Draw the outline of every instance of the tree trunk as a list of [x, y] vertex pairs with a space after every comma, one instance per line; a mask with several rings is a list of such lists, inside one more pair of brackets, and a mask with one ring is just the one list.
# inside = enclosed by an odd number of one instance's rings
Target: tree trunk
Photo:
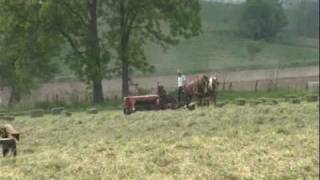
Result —
[[16, 103], [20, 102], [21, 99], [20, 94], [16, 89], [17, 88], [13, 87], [11, 89], [9, 100], [9, 104], [8, 102], [9, 106], [10, 106]]
[[121, 57], [122, 63], [122, 97], [124, 97], [128, 96], [129, 92], [129, 75], [128, 71], [129, 67], [128, 56], [128, 44], [124, 42], [124, 44], [122, 44], [122, 59]]
[[104, 99], [103, 95], [103, 91], [102, 80], [97, 80], [99, 81], [94, 81], [93, 84], [93, 100], [94, 104], [99, 104], [103, 103]]
[[90, 68], [91, 68], [92, 74], [88, 75], [91, 77], [93, 85], [93, 102], [94, 104], [98, 104], [103, 103], [104, 99], [103, 94], [102, 79], [101, 68], [100, 49], [98, 36], [97, 25], [97, 0], [89, 0], [87, 1], [88, 5], [88, 16], [89, 21], [88, 26], [88, 36], [87, 53], [87, 57], [90, 61], [94, 61], [94, 62]]
[[126, 12], [124, 2], [122, 1], [120, 1], [120, 15], [121, 19], [120, 26], [120, 38], [121, 36], [120, 50], [122, 66], [122, 97], [124, 97], [128, 96], [129, 92], [129, 47], [129, 39], [128, 24], [128, 20], [126, 16]]

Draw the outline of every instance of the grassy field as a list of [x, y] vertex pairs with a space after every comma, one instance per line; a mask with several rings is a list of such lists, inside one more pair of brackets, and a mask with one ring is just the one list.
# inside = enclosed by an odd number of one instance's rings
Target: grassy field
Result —
[[[274, 98], [278, 99], [286, 97], [304, 97], [316, 94], [303, 90], [298, 90], [280, 89], [277, 90], [267, 91], [258, 91], [254, 92], [248, 91], [218, 91], [218, 102], [231, 102], [236, 100], [240, 98], [250, 100], [261, 98]], [[20, 114], [25, 113], [33, 109], [42, 109], [46, 111], [50, 111], [53, 107], [64, 107], [69, 110], [74, 111], [84, 111], [93, 105], [89, 102], [79, 102], [61, 101], [56, 102], [37, 102], [30, 104], [20, 103], [10, 106], [11, 107], [5, 106], [0, 106], [0, 112], [8, 112], [14, 115], [16, 113]], [[100, 110], [122, 110], [122, 100], [106, 99], [103, 104], [97, 105], [94, 107]], [[177, 99], [177, 91], [170, 91], [169, 95]]]
[[[318, 179], [319, 173], [319, 122], [318, 105], [314, 103], [291, 104], [283, 102], [278, 105], [237, 106], [230, 104], [220, 108], [199, 108], [194, 111], [179, 110], [175, 111], [147, 112], [139, 112], [129, 116], [124, 116], [121, 111], [105, 111], [93, 116], [83, 113], [74, 113], [72, 117], [54, 116], [48, 115], [41, 118], [18, 117], [11, 123], [21, 131], [21, 141], [18, 145], [19, 155], [16, 159], [10, 158], [4, 159], [0, 158], [0, 179], [30, 179], [34, 180], [51, 179], [153, 179]], [[0, 121], [2, 125], [8, 122]]]
[[254, 92], [246, 91], [222, 91], [218, 92], [218, 98], [217, 100], [221, 102], [232, 101], [236, 100], [239, 98], [250, 100], [253, 100], [261, 98], [274, 99], [272, 98], [279, 99], [287, 97], [304, 97], [312, 95], [314, 95], [315, 94], [302, 90], [282, 90], [278, 89], [280, 90], [266, 91], [258, 91]]

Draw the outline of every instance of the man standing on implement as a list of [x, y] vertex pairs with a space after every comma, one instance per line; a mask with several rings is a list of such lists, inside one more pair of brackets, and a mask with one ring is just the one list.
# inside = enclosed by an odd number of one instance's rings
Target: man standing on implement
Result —
[[184, 92], [184, 86], [186, 81], [186, 77], [182, 74], [182, 72], [178, 70], [177, 72], [178, 78], [177, 76], [178, 91], [178, 102], [179, 106], [181, 104], [182, 96]]

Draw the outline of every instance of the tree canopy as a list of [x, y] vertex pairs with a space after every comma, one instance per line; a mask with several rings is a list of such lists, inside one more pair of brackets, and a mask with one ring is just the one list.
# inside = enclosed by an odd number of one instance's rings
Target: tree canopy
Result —
[[243, 31], [245, 35], [256, 40], [273, 38], [279, 32], [287, 25], [287, 18], [284, 12], [284, 10], [279, 0], [247, 0], [244, 4], [243, 16], [241, 22]]
[[[123, 96], [128, 95], [128, 88], [129, 72], [138, 70], [144, 72], [151, 71], [155, 68], [147, 62], [144, 52], [144, 44], [151, 42], [157, 43], [165, 49], [172, 45], [176, 44], [181, 40], [200, 34], [201, 25], [199, 0], [124, 0], [37, 0], [27, 1], [19, 0], [15, 1], [0, 0], [0, 12], [1, 34], [0, 39], [2, 55], [0, 59], [1, 77], [1, 82], [5, 82], [5, 85], [19, 89], [31, 89], [33, 83], [24, 83], [40, 79], [47, 79], [55, 74], [55, 67], [50, 61], [64, 52], [66, 62], [76, 73], [80, 79], [90, 83], [93, 90], [93, 103], [100, 103], [104, 100], [102, 81], [108, 74], [115, 72], [121, 72], [123, 81]], [[116, 59], [112, 68], [110, 62], [112, 57]]]
[[52, 78], [57, 69], [56, 65], [52, 61], [55, 57], [59, 56], [59, 50], [62, 39], [57, 36], [44, 24], [39, 15], [40, 6], [29, 1], [16, 1], [2, 0], [0, 3], [0, 54], [0, 85], [9, 87], [11, 91], [10, 103], [19, 102], [21, 94], [28, 93], [39, 82]]
[[107, 0], [107, 8], [106, 12], [108, 17], [108, 23], [111, 30], [108, 34], [109, 41], [116, 50], [118, 59], [119, 59], [118, 68], [122, 74], [122, 95], [124, 96], [128, 95], [128, 88], [129, 70], [151, 71], [154, 67], [147, 62], [144, 51], [144, 45], [148, 42], [152, 42], [161, 45], [165, 50], [168, 46], [177, 44], [182, 39], [186, 39], [200, 34], [201, 28], [200, 7], [199, 0], [145, 0]]
[[307, 36], [313, 38], [319, 38], [319, 1], [315, 1], [305, 0], [294, 4], [294, 5], [289, 7], [288, 9], [289, 25], [289, 31], [293, 32], [300, 35]]

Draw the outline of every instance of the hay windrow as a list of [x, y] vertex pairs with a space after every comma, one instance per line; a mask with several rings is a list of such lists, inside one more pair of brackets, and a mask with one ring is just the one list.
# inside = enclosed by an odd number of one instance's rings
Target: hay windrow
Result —
[[[21, 131], [21, 140], [18, 145], [18, 157], [14, 159], [0, 159], [0, 179], [80, 179], [120, 179], [142, 179], [146, 177], [153, 179], [271, 179], [318, 179], [319, 170], [319, 143], [318, 139], [319, 121], [318, 109], [315, 103], [302, 102], [298, 105], [287, 102], [279, 102], [277, 106], [261, 104], [254, 106], [249, 105], [241, 106], [230, 104], [220, 107], [198, 108], [194, 111], [187, 110], [148, 112], [139, 112], [125, 117], [121, 111], [103, 111], [93, 116], [86, 113], [76, 113], [62, 121], [56, 121], [64, 117], [48, 115], [34, 119], [28, 116], [17, 117], [11, 124]], [[7, 121], [0, 120], [0, 125]]]

